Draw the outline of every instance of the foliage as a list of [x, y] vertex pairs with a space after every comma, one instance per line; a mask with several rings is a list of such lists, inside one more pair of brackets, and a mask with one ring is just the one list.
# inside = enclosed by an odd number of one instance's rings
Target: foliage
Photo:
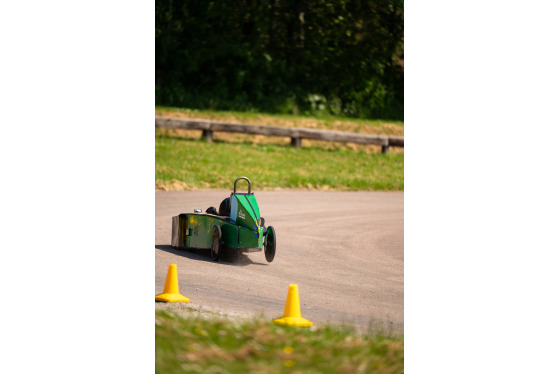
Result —
[[186, 2], [157, 0], [155, 5], [156, 75], [156, 103], [165, 105], [234, 110], [252, 110], [285, 113], [328, 113], [350, 117], [403, 119], [404, 83], [403, 21], [404, 5], [403, 0], [367, 0], [358, 2], [347, 0], [276, 0], [252, 2], [225, 0], [219, 2], [195, 0]]
[[167, 312], [157, 311], [155, 319], [155, 373], [251, 373], [361, 373], [404, 373], [404, 339], [376, 334], [358, 335], [349, 328], [339, 328], [328, 326], [305, 328], [282, 327], [263, 320], [232, 321], [197, 317], [184, 318]]

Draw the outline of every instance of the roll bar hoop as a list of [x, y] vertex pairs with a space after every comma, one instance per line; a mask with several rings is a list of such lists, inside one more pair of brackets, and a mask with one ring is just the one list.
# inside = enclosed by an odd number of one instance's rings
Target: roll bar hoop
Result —
[[251, 194], [251, 184], [250, 180], [246, 177], [242, 176], [242, 177], [237, 178], [234, 183], [234, 190], [233, 192], [235, 195], [236, 191], [236, 186], [238, 181], [242, 179], [246, 180], [248, 183], [248, 194]]

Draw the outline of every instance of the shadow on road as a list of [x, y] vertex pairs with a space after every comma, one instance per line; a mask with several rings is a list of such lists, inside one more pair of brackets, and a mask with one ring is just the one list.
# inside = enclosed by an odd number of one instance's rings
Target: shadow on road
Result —
[[[209, 250], [201, 249], [179, 249], [175, 248], [170, 245], [156, 245], [155, 248], [161, 250], [180, 256], [188, 258], [192, 260], [210, 262], [215, 262], [211, 259]], [[240, 253], [232, 252], [227, 255], [226, 259], [216, 262], [216, 264], [234, 266], [261, 265], [266, 265], [265, 263], [255, 262], [245, 253]], [[257, 255], [256, 253], [252, 255]]]

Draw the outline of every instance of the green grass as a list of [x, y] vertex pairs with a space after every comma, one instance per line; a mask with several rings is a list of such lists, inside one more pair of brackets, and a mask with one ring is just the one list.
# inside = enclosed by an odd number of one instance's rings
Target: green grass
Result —
[[156, 311], [155, 322], [155, 373], [162, 373], [338, 373], [404, 373], [404, 337], [390, 337], [374, 333], [363, 335], [356, 334], [351, 328], [345, 328], [326, 326], [307, 328], [281, 327], [262, 319], [234, 321], [196, 317], [183, 317], [164, 311]]
[[233, 181], [240, 176], [247, 176], [253, 183], [253, 190], [262, 190], [278, 188], [333, 190], [404, 190], [404, 153], [381, 154], [358, 149], [330, 149], [319, 146], [305, 146], [299, 149], [287, 145], [266, 143], [217, 141], [209, 143], [199, 140], [166, 135], [166, 132], [156, 129], [155, 150], [155, 178], [156, 188], [167, 189], [231, 189]]
[[[200, 141], [201, 131], [172, 130], [156, 128], [156, 177], [156, 188], [168, 190], [175, 189], [185, 190], [198, 189], [230, 189], [233, 180], [242, 175], [250, 177], [256, 189], [262, 190], [279, 188], [292, 189], [349, 190], [404, 190], [404, 150], [400, 148], [390, 148], [389, 154], [381, 155], [379, 146], [303, 140], [303, 148], [295, 149], [289, 145], [289, 138], [223, 133], [214, 133], [214, 142], [210, 144]], [[199, 118], [251, 124], [296, 127], [305, 127], [368, 134], [379, 134], [404, 137], [404, 123], [397, 121], [363, 120], [330, 116], [314, 117], [287, 115], [272, 115], [264, 113], [198, 110], [182, 108], [156, 107], [156, 115], [175, 117]]]

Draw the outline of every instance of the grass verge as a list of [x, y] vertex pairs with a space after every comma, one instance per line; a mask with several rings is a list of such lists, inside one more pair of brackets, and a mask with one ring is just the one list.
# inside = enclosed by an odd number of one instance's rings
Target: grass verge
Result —
[[404, 373], [404, 338], [389, 337], [377, 334], [359, 335], [349, 328], [325, 326], [308, 328], [294, 328], [278, 326], [269, 321], [259, 319], [236, 322], [214, 318], [194, 317], [181, 317], [165, 311], [156, 311], [155, 320], [155, 373], [164, 373], [301, 373]]
[[[388, 154], [381, 155], [381, 146], [319, 141], [303, 139], [301, 150], [290, 147], [290, 138], [226, 133], [214, 133], [214, 142], [210, 144], [200, 141], [201, 131], [155, 128], [156, 189], [165, 190], [230, 189], [233, 180], [242, 175], [249, 177], [257, 189], [263, 190], [280, 188], [285, 189], [346, 190], [404, 190], [404, 149], [391, 147]], [[362, 120], [334, 117], [311, 117], [240, 112], [201, 111], [189, 109], [156, 107], [156, 115], [163, 116], [210, 119], [236, 123], [313, 128], [369, 134], [378, 134], [404, 136], [404, 124], [397, 121]]]
[[218, 139], [211, 143], [168, 134], [156, 128], [155, 151], [155, 183], [157, 189], [166, 190], [221, 189], [231, 189], [233, 181], [240, 176], [247, 176], [253, 183], [254, 190], [268, 190], [278, 188], [329, 190], [404, 190], [404, 153], [381, 154], [357, 149], [329, 149], [313, 146], [306, 146], [300, 149], [296, 149], [288, 145], [259, 143], [249, 141], [238, 143], [225, 142]]

